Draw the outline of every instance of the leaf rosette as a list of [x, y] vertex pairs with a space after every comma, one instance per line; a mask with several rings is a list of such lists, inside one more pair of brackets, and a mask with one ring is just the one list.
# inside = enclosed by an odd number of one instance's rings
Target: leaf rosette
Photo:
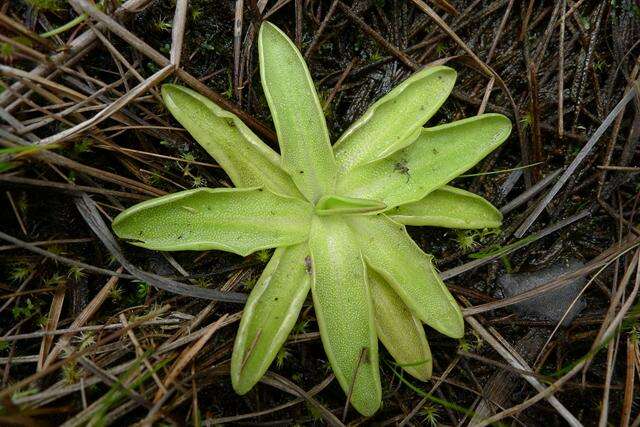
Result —
[[451, 180], [468, 170], [507, 139], [512, 123], [500, 114], [485, 114], [443, 125], [423, 127], [445, 101], [455, 84], [456, 72], [447, 66], [428, 67], [412, 75], [376, 102], [332, 145], [314, 85], [300, 52], [282, 31], [266, 21], [261, 27], [258, 41], [261, 81], [277, 133], [280, 154], [265, 144], [239, 118], [187, 87], [169, 84], [162, 86], [162, 97], [169, 111], [226, 172], [236, 188], [206, 188], [184, 191], [140, 203], [122, 212], [113, 222], [115, 234], [135, 245], [156, 250], [222, 250], [245, 256], [261, 249], [277, 248], [247, 300], [234, 345], [231, 363], [231, 378], [234, 389], [241, 394], [248, 392], [265, 374], [294, 326], [310, 290], [324, 349], [337, 379], [357, 411], [366, 416], [375, 414], [381, 403], [378, 349], [378, 338], [401, 367], [416, 379], [427, 380], [432, 374], [432, 358], [423, 323], [454, 339], [464, 336], [462, 312], [433, 265], [431, 256], [423, 252], [408, 235], [404, 225], [470, 229], [500, 226], [502, 214], [482, 197], [447, 185]]

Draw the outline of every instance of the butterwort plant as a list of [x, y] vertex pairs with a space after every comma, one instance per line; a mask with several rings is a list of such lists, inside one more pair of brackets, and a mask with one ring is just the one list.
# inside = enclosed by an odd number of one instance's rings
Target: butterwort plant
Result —
[[188, 88], [170, 84], [162, 86], [163, 100], [171, 113], [226, 172], [236, 188], [205, 188], [183, 191], [137, 204], [118, 215], [112, 224], [117, 235], [134, 245], [156, 250], [222, 250], [245, 256], [262, 249], [276, 249], [248, 298], [234, 344], [231, 365], [231, 380], [236, 393], [245, 394], [263, 377], [295, 324], [310, 290], [325, 353], [338, 381], [357, 411], [366, 416], [374, 414], [381, 404], [378, 338], [407, 374], [424, 381], [432, 374], [432, 358], [423, 323], [452, 338], [463, 337], [464, 324], [460, 309], [433, 266], [432, 256], [424, 253], [408, 235], [404, 225], [468, 229], [500, 226], [501, 214], [484, 198], [446, 184], [475, 165], [508, 137], [512, 126], [506, 116], [487, 114], [432, 127], [423, 127], [447, 98], [456, 80], [456, 71], [445, 66], [428, 67], [412, 75], [376, 102], [332, 146], [321, 106], [304, 59], [289, 38], [275, 26], [265, 21], [260, 28], [258, 43], [261, 81], [279, 141], [280, 154], [265, 144], [238, 117]]

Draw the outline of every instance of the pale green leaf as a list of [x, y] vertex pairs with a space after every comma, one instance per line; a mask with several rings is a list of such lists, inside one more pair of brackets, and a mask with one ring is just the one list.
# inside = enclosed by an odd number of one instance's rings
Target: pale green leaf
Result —
[[258, 44], [260, 61], [260, 71], [263, 89], [268, 103], [279, 140], [283, 168], [289, 173], [300, 190], [309, 201], [316, 202], [322, 195], [333, 193], [335, 185], [336, 166], [323, 111], [320, 106], [314, 85], [306, 65], [300, 53], [288, 37], [280, 30], [268, 22], [263, 22], [260, 29]]
[[483, 198], [471, 192], [449, 186], [443, 186], [427, 195], [418, 201], [398, 206], [387, 213], [392, 219], [402, 224], [417, 226], [433, 226], [450, 228], [467, 229], [496, 228], [501, 226], [502, 214], [493, 205]]
[[311, 205], [298, 199], [280, 196], [265, 189], [234, 189], [220, 188], [216, 189], [200, 188], [175, 193], [140, 203], [126, 210], [116, 217], [113, 223], [113, 229], [117, 235], [135, 245], [156, 250], [203, 250], [218, 249], [245, 256], [257, 250], [296, 244], [307, 239], [312, 211]]
[[370, 286], [375, 316], [377, 333], [380, 340], [399, 365], [407, 372], [418, 379], [425, 381], [432, 376], [432, 358], [423, 325], [411, 312], [406, 305], [384, 279], [375, 271], [369, 268], [367, 273]]
[[408, 145], [416, 139], [422, 126], [434, 115], [450, 94], [456, 79], [456, 71], [446, 66], [428, 67], [413, 74], [372, 105], [339, 139], [333, 147], [340, 170], [345, 171], [359, 165], [383, 158]]
[[376, 412], [381, 402], [381, 387], [379, 375], [377, 339], [371, 298], [366, 278], [366, 267], [348, 225], [338, 216], [317, 217], [313, 219], [309, 243], [313, 265], [312, 276], [312, 292], [315, 311], [324, 348], [336, 376], [346, 394], [352, 389], [351, 404], [362, 414], [368, 416]]
[[417, 201], [477, 164], [480, 160], [501, 144], [509, 135], [512, 123], [504, 116], [497, 114], [486, 114], [443, 125], [424, 129], [420, 137], [412, 144], [386, 158], [364, 165], [356, 167], [340, 179], [338, 183], [337, 193], [344, 196], [378, 200], [385, 203], [389, 209], [396, 206]]
[[321, 197], [316, 205], [315, 212], [318, 215], [352, 214], [363, 213], [367, 213], [384, 210], [386, 206], [384, 203], [374, 200], [351, 198], [334, 195]]
[[166, 84], [161, 87], [164, 103], [172, 114], [194, 138], [222, 167], [237, 187], [265, 187], [276, 193], [291, 196], [299, 196], [300, 194], [290, 177], [280, 166], [280, 156], [263, 142], [235, 115], [221, 108], [207, 98], [188, 88], [176, 85]]
[[464, 325], [460, 308], [442, 281], [432, 264], [432, 257], [424, 253], [408, 235], [404, 226], [393, 221], [384, 214], [367, 216], [353, 216], [345, 217], [352, 229], [368, 265], [383, 276], [416, 317], [443, 334], [456, 338], [462, 337], [464, 330]]
[[294, 246], [277, 249], [253, 289], [245, 306], [234, 345], [231, 363], [231, 377], [234, 390], [240, 394], [245, 394], [262, 378], [286, 340], [298, 317], [299, 313], [310, 287], [310, 275], [307, 270], [310, 266], [309, 248], [306, 242]]

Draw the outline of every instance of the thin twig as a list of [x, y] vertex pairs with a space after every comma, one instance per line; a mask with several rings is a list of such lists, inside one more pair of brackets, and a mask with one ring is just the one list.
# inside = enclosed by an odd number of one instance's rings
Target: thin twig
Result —
[[175, 12], [172, 27], [172, 37], [170, 55], [170, 61], [175, 67], [179, 67], [181, 62], [182, 50], [183, 43], [186, 25], [187, 16], [188, 0], [176, 0]]
[[632, 87], [617, 104], [583, 147], [553, 187], [537, 205], [531, 214], [524, 221], [514, 234], [519, 238], [523, 236], [550, 202], [564, 185], [593, 148], [600, 138], [611, 124], [618, 114], [636, 95], [636, 89]]

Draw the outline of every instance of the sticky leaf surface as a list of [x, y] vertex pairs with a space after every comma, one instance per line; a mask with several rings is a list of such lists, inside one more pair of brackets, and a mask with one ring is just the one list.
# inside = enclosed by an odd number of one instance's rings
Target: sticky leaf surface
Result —
[[280, 156], [263, 142], [235, 115], [221, 108], [207, 98], [188, 88], [176, 85], [166, 84], [162, 88], [163, 99], [170, 112], [194, 138], [222, 167], [237, 187], [265, 187], [276, 193], [292, 196], [300, 195], [292, 180], [280, 166]]
[[298, 199], [279, 196], [265, 189], [211, 189], [203, 188], [179, 192], [140, 203], [126, 210], [116, 217], [113, 223], [113, 229], [120, 238], [126, 239], [132, 244], [150, 249], [163, 250], [200, 250], [219, 249], [245, 256], [257, 250], [295, 244], [307, 239], [312, 208], [309, 204]]
[[342, 177], [338, 183], [337, 193], [345, 196], [378, 200], [384, 202], [389, 209], [402, 204], [418, 201], [432, 191], [444, 185], [457, 176], [471, 168], [506, 139], [510, 132], [511, 124], [508, 118], [497, 114], [487, 114], [443, 125], [424, 129], [418, 139], [407, 147], [384, 159], [357, 167]]
[[428, 380], [432, 374], [432, 355], [427, 340], [423, 325], [411, 312], [390, 286], [385, 279], [372, 269], [368, 269], [368, 279], [370, 286], [376, 322], [376, 328], [379, 339], [397, 362], [406, 372], [423, 381]]
[[423, 322], [444, 334], [456, 338], [463, 336], [464, 324], [460, 309], [432, 265], [431, 257], [423, 252], [408, 235], [404, 226], [393, 221], [383, 214], [369, 216], [360, 216], [346, 217], [368, 265], [378, 272], [390, 285], [411, 311]]
[[502, 221], [502, 213], [482, 197], [467, 191], [449, 186], [444, 186], [437, 189], [418, 201], [396, 207], [387, 213], [394, 220], [405, 225], [420, 226], [431, 226], [464, 229], [499, 228]]
[[456, 71], [446, 66], [428, 67], [415, 73], [395, 87], [391, 91], [376, 102], [339, 138], [334, 147], [337, 162], [343, 171], [384, 157], [411, 143], [418, 136], [417, 131], [434, 115], [450, 94], [456, 79]]
[[258, 44], [260, 61], [260, 69], [262, 84], [275, 126], [279, 141], [283, 167], [291, 176], [299, 189], [308, 200], [315, 202], [323, 195], [333, 192], [336, 176], [336, 166], [323, 111], [320, 106], [313, 82], [302, 56], [290, 39], [278, 28], [267, 22], [263, 22], [260, 29]]
[[381, 386], [379, 377], [377, 339], [370, 294], [366, 280], [365, 265], [350, 229], [339, 216], [322, 217], [316, 216], [313, 221], [310, 237], [309, 245], [313, 262], [313, 273], [312, 292], [315, 311], [324, 348], [336, 377], [346, 394], [352, 389], [351, 404], [362, 414], [368, 416], [376, 412], [381, 403]]
[[278, 353], [296, 322], [301, 308], [308, 293], [311, 279], [309, 250], [306, 242], [294, 246], [277, 249], [253, 289], [246, 304], [234, 344], [231, 366], [231, 376], [234, 390], [240, 394], [248, 392], [263, 376]]

